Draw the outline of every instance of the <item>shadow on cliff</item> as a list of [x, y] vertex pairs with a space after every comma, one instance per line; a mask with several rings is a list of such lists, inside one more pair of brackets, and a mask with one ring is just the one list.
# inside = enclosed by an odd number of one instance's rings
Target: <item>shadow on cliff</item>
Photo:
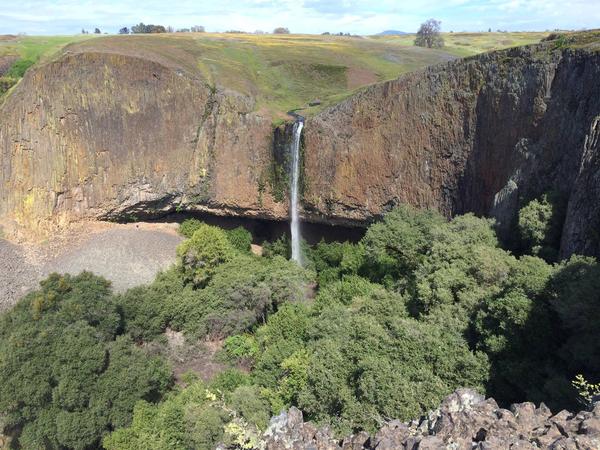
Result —
[[[495, 299], [501, 306], [494, 306], [496, 313], [487, 316], [484, 327], [490, 333], [478, 342], [490, 355], [491, 367], [487, 393], [497, 399], [501, 405], [506, 407], [515, 402], [531, 401], [537, 403], [544, 402], [556, 413], [562, 409], [579, 410], [582, 406], [571, 383], [577, 374], [581, 374], [592, 383], [600, 380], [600, 282], [600, 266], [593, 258], [573, 257], [572, 259], [557, 266], [543, 288], [537, 294], [520, 292], [505, 295]], [[493, 330], [501, 330], [496, 335]]]
[[[180, 223], [187, 219], [194, 218], [215, 226], [226, 229], [231, 229], [242, 226], [252, 234], [254, 244], [261, 244], [265, 241], [271, 242], [284, 235], [289, 234], [289, 222], [285, 221], [269, 220], [227, 216], [219, 216], [211, 214], [198, 212], [176, 212], [151, 220], [157, 222], [175, 222]], [[309, 244], [313, 245], [323, 240], [327, 242], [342, 241], [359, 242], [367, 229], [359, 227], [351, 227], [321, 223], [302, 222], [301, 227], [302, 238]]]

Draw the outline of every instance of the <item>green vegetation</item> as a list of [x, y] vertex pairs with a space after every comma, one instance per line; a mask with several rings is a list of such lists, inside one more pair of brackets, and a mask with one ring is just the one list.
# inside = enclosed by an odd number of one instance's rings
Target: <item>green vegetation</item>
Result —
[[206, 224], [200, 224], [189, 239], [184, 241], [177, 249], [177, 253], [180, 263], [181, 270], [185, 280], [192, 282], [198, 286], [204, 287], [210, 280], [217, 266], [232, 259], [234, 253], [234, 249], [223, 230]]
[[[240, 226], [230, 230], [225, 230], [225, 236], [233, 248], [234, 249], [243, 253], [247, 253], [251, 251], [252, 235], [244, 227]], [[179, 233], [186, 238], [191, 238], [196, 231], [204, 226], [203, 222], [197, 219], [186, 219], [181, 224], [179, 228]]]
[[[475, 55], [480, 53], [525, 45], [534, 44], [547, 37], [551, 33], [543, 32], [483, 32], [479, 33], [469, 32], [445, 32], [440, 34], [444, 42], [444, 51], [458, 57], [466, 57]], [[416, 37], [415, 33], [405, 35], [381, 36], [376, 36], [372, 38], [390, 43], [394, 43], [398, 45], [412, 46]]]
[[[19, 37], [0, 41], [0, 56], [15, 55], [23, 60], [42, 63], [56, 57], [67, 43], [71, 52], [87, 51], [116, 52], [153, 59], [188, 71], [205, 79], [208, 85], [231, 89], [256, 98], [255, 109], [274, 118], [282, 117], [291, 109], [305, 107], [303, 115], [311, 115], [330, 105], [337, 103], [362, 87], [376, 82], [395, 78], [404, 73], [445, 61], [454, 56], [470, 56], [481, 52], [537, 42], [548, 33], [442, 33], [446, 45], [443, 49], [425, 48], [414, 46], [415, 35], [361, 37], [276, 34], [264, 35], [225, 33], [162, 33], [95, 37], [90, 35], [43, 37]], [[320, 99], [322, 104], [307, 108], [308, 102]]]
[[539, 256], [551, 262], [556, 260], [559, 246], [562, 223], [564, 218], [564, 212], [561, 204], [555, 196], [544, 195], [539, 199], [535, 199], [530, 202], [519, 211], [518, 226], [521, 242], [521, 251], [527, 254], [531, 254]]
[[592, 405], [592, 401], [594, 397], [600, 396], [600, 383], [596, 384], [591, 383], [586, 380], [581, 374], [578, 374], [572, 382], [573, 387], [577, 390], [580, 400], [585, 406], [589, 407]]
[[0, 67], [2, 62], [2, 57], [16, 58], [16, 60], [8, 69], [4, 74], [0, 70], [0, 95], [4, 94], [22, 78], [27, 69], [37, 63], [42, 63], [47, 61], [57, 55], [65, 45], [85, 39], [90, 37], [70, 36], [53, 36], [37, 37], [19, 36], [17, 37], [11, 36], [0, 37]]
[[[76, 277], [53, 275], [0, 319], [0, 413], [5, 431], [23, 448], [82, 448], [101, 444], [109, 450], [213, 448], [218, 441], [235, 448], [256, 448], [270, 416], [293, 405], [301, 408], [308, 420], [331, 425], [337, 434], [376, 429], [385, 418], [412, 419], [432, 408], [454, 389], [467, 385], [495, 398], [503, 405], [517, 401], [543, 401], [556, 411], [586, 403], [597, 393], [597, 385], [585, 380], [600, 380], [600, 323], [600, 266], [593, 258], [576, 256], [553, 265], [533, 254], [514, 255], [500, 247], [492, 221], [469, 214], [448, 221], [436, 213], [401, 206], [370, 227], [359, 242], [304, 244], [306, 270], [286, 259], [290, 243], [284, 238], [265, 244], [262, 258], [248, 252], [249, 236], [244, 229], [225, 231], [196, 220], [183, 222], [180, 231], [189, 238], [180, 245], [178, 263], [151, 283], [114, 296], [107, 282], [86, 272]], [[198, 381], [198, 374], [178, 375], [179, 386], [171, 386], [167, 337], [178, 331], [189, 346], [201, 341], [220, 348], [214, 358], [225, 367], [208, 382]], [[547, 241], [554, 215], [549, 195], [524, 205], [517, 228], [532, 252]]]
[[138, 400], [158, 401], [171, 383], [171, 371], [163, 360], [145, 354], [143, 350], [134, 346], [129, 336], [121, 334], [119, 309], [111, 296], [109, 282], [85, 272], [76, 277], [53, 275], [43, 282], [39, 290], [27, 296], [12, 310], [0, 317], [0, 410], [4, 415], [4, 429], [13, 433], [22, 448], [66, 448], [81, 449], [94, 447], [108, 431], [129, 425], [134, 405]]

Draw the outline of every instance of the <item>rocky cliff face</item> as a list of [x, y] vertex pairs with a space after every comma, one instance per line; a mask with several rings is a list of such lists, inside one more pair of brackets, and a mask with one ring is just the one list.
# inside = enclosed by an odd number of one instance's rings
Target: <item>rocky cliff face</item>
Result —
[[[561, 250], [563, 257], [575, 252], [599, 255], [600, 202], [598, 145], [600, 129], [600, 53], [593, 48], [563, 48], [552, 42], [497, 52], [437, 66], [371, 87], [306, 121], [303, 143], [303, 215], [306, 220], [363, 224], [400, 202], [437, 209], [448, 215], [470, 211], [494, 215], [505, 229], [513, 222], [519, 206], [547, 191], [556, 191], [565, 202], [566, 214]], [[67, 52], [63, 57], [28, 74], [0, 110], [0, 216], [35, 229], [83, 217], [132, 219], [167, 211], [191, 209], [221, 214], [278, 219], [287, 219], [286, 130], [273, 131], [270, 118], [260, 115], [252, 98], [209, 86], [192, 72], [150, 52], [143, 55], [88, 50]]]
[[286, 214], [285, 205], [274, 201], [269, 192], [261, 192], [261, 180], [271, 163], [271, 120], [254, 113], [253, 100], [235, 93], [215, 90], [180, 67], [167, 65], [162, 61], [119, 54], [86, 52], [69, 54], [28, 74], [2, 107], [0, 129], [0, 217], [12, 219], [30, 228], [43, 228], [60, 222], [86, 217], [131, 219], [187, 207], [225, 214], [245, 214], [250, 216], [279, 217]]
[[562, 245], [563, 257], [575, 252], [600, 255], [598, 239], [593, 230], [599, 227], [598, 141], [600, 114], [600, 53], [574, 49], [558, 50], [552, 42], [533, 46], [492, 53], [435, 67], [372, 87], [307, 122], [305, 174], [308, 179], [304, 205], [307, 211], [326, 216], [363, 220], [380, 214], [393, 204], [408, 203], [421, 207], [435, 208], [448, 215], [467, 212], [494, 215], [505, 228], [510, 226], [520, 205], [547, 191], [556, 191], [568, 205]]
[[509, 410], [500, 408], [493, 399], [486, 399], [472, 390], [459, 389], [444, 400], [438, 409], [419, 419], [406, 423], [396, 420], [386, 423], [372, 436], [365, 432], [341, 439], [334, 438], [329, 428], [317, 428], [314, 424], [303, 422], [302, 412], [294, 408], [271, 419], [270, 425], [264, 436], [265, 443], [264, 448], [271, 450], [298, 449], [346, 450], [417, 450], [466, 449], [495, 450], [518, 449], [570, 449], [591, 450], [600, 448], [600, 403], [591, 411], [584, 411], [574, 415], [565, 410], [554, 414], [543, 404], [538, 407], [531, 403], [513, 404]]

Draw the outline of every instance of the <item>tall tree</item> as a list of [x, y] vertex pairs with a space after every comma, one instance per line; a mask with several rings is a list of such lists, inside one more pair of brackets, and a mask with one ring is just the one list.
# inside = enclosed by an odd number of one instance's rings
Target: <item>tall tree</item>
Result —
[[124, 27], [119, 30], [119, 34], [129, 34], [129, 30], [128, 27]]
[[417, 33], [417, 36], [414, 43], [418, 46], [430, 48], [440, 48], [444, 46], [444, 41], [440, 34], [441, 26], [441, 21], [430, 19], [423, 23], [422, 23]]

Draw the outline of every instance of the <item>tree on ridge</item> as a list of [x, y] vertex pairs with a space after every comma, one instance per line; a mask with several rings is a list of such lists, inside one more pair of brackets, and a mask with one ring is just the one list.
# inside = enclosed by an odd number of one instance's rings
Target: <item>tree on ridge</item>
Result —
[[422, 23], [417, 33], [417, 36], [414, 42], [415, 45], [418, 46], [430, 48], [440, 48], [444, 46], [444, 41], [440, 34], [441, 26], [441, 21], [430, 19], [423, 23]]

